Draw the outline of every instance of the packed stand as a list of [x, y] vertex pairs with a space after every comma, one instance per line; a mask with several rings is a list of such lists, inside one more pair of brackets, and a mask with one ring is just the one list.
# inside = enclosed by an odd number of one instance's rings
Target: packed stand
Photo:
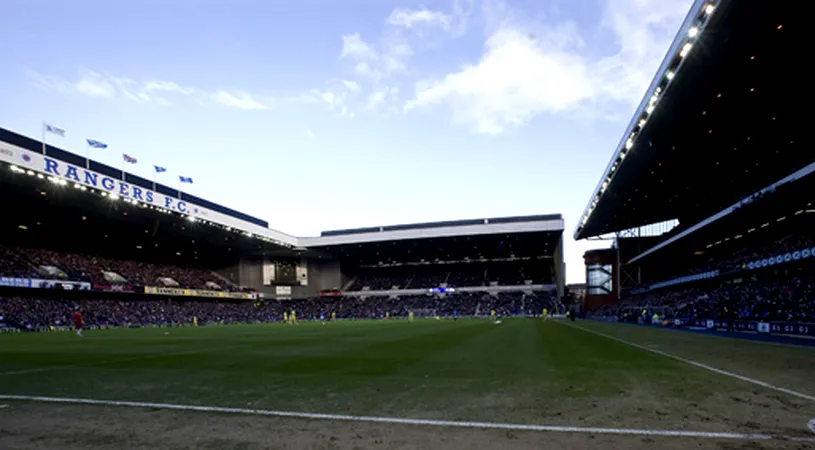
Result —
[[0, 246], [0, 276], [13, 277], [19, 277], [24, 278], [32, 276], [35, 272], [34, 268], [31, 265], [24, 257], [15, 251], [6, 247]]
[[22, 329], [38, 330], [71, 326], [73, 311], [80, 310], [87, 325], [102, 327], [110, 326], [129, 327], [188, 325], [196, 321], [200, 324], [225, 324], [281, 321], [285, 312], [295, 311], [300, 320], [326, 320], [334, 315], [337, 319], [382, 319], [388, 317], [406, 317], [413, 311], [417, 317], [428, 316], [488, 316], [491, 310], [502, 316], [519, 315], [539, 315], [545, 306], [554, 312], [557, 304], [548, 293], [504, 293], [497, 295], [467, 293], [450, 295], [430, 295], [391, 297], [342, 297], [279, 301], [227, 302], [183, 300], [61, 300], [21, 297], [0, 298], [0, 315], [8, 325]]
[[659, 291], [628, 298], [620, 305], [611, 306], [607, 305], [590, 313], [595, 316], [615, 316], [623, 320], [634, 317], [646, 310], [648, 315], [656, 312], [672, 318], [689, 319], [716, 319], [815, 323], [815, 276], [809, 267], [799, 267], [781, 272], [757, 274], [750, 278], [737, 282], [733, 280], [704, 288], [696, 286], [666, 291]]
[[164, 286], [196, 289], [239, 290], [238, 286], [217, 277], [211, 271], [195, 268], [184, 268], [173, 266], [112, 259], [102, 257], [58, 252], [41, 249], [11, 249], [0, 246], [0, 276], [29, 277], [89, 282], [95, 286], [109, 286], [119, 284], [142, 286]]
[[438, 287], [446, 284], [450, 273], [449, 265], [424, 265], [420, 266], [414, 266], [412, 270], [413, 274], [407, 286], [408, 289], [413, 288], [423, 288]]
[[510, 286], [529, 284], [543, 284], [552, 283], [551, 275], [547, 275], [546, 264], [539, 261], [500, 261], [441, 264], [410, 265], [379, 267], [368, 267], [360, 269], [347, 291], [372, 290], [389, 290], [395, 287], [402, 289], [415, 289], [439, 287], [445, 285], [449, 287], [478, 287], [492, 284]]
[[487, 269], [485, 265], [478, 263], [463, 263], [461, 264], [457, 264], [451, 271], [447, 280], [447, 285], [456, 287], [465, 286], [477, 287], [486, 285], [487, 273]]
[[398, 266], [392, 267], [370, 268], [362, 268], [356, 276], [352, 284], [347, 290], [353, 291], [368, 290], [389, 290], [395, 287], [404, 288], [410, 280], [412, 273], [409, 267]]

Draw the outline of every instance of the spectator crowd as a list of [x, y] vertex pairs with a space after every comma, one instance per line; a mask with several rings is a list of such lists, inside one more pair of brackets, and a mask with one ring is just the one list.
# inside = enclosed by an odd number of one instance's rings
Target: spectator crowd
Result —
[[696, 319], [749, 320], [768, 322], [782, 322], [815, 323], [815, 275], [808, 265], [790, 268], [780, 268], [774, 271], [765, 271], [761, 273], [753, 273], [749, 278], [736, 278], [719, 281], [715, 280], [687, 287], [680, 286], [630, 297], [618, 305], [606, 305], [591, 312], [595, 316], [615, 316], [623, 320], [635, 317], [645, 311], [649, 318], [654, 312], [665, 318]]
[[299, 300], [239, 302], [188, 300], [66, 300], [20, 297], [0, 298], [0, 314], [6, 325], [23, 329], [39, 330], [54, 327], [70, 326], [74, 310], [81, 311], [87, 324], [103, 327], [110, 326], [138, 327], [142, 326], [191, 324], [194, 318], [200, 324], [213, 323], [224, 324], [281, 321], [284, 313], [294, 311], [301, 320], [327, 319], [333, 316], [339, 319], [380, 319], [388, 317], [407, 317], [411, 311], [416, 317], [433, 316], [487, 316], [494, 310], [500, 316], [541, 314], [543, 307], [555, 312], [557, 306], [552, 297], [545, 292], [531, 293], [512, 292], [495, 295], [483, 293], [472, 294], [468, 293], [390, 297], [325, 297]]
[[370, 290], [411, 289], [441, 287], [459, 287], [464, 286], [473, 287], [495, 285], [515, 286], [529, 284], [553, 284], [553, 274], [546, 268], [551, 268], [551, 260], [509, 260], [507, 261], [477, 261], [461, 263], [413, 264], [361, 268], [347, 291]]
[[88, 282], [97, 287], [119, 285], [142, 286], [164, 286], [194, 289], [239, 290], [237, 286], [208, 270], [192, 267], [181, 267], [150, 263], [121, 260], [92, 256], [58, 252], [42, 249], [22, 249], [0, 246], [0, 276], [9, 277], [51, 279], [70, 281]]

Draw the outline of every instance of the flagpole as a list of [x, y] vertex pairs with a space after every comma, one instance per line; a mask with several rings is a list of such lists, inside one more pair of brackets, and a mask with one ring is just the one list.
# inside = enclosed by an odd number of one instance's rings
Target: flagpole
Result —
[[156, 189], [156, 185], [157, 171], [154, 165], [153, 182], [153, 190], [155, 193]]
[[88, 143], [86, 143], [86, 169], [90, 170], [89, 169], [89, 162], [90, 144]]
[[181, 181], [179, 177], [177, 184], [178, 201], [179, 200], [183, 199], [182, 198], [180, 187], [181, 185]]
[[42, 121], [42, 154], [45, 155], [47, 154], [46, 147], [46, 130], [45, 123], [46, 122]]
[[124, 155], [122, 155], [121, 167], [122, 181], [125, 181], [125, 172], [124, 170], [125, 166], [125, 162]]

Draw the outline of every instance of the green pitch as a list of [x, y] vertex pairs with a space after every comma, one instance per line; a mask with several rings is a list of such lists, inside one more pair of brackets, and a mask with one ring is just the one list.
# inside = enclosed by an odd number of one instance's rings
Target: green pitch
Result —
[[496, 325], [484, 319], [353, 322], [249, 325], [88, 331], [83, 339], [68, 332], [0, 335], [0, 394], [12, 394], [264, 409], [285, 411], [550, 425], [796, 434], [806, 433], [806, 422], [815, 416], [812, 402], [747, 383], [587, 332], [586, 328], [800, 392], [815, 395], [815, 350], [624, 325], [582, 322], [572, 323], [517, 318]]

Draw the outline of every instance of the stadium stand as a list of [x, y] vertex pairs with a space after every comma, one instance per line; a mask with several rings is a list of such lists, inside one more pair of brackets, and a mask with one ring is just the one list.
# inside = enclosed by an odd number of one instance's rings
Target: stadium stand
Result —
[[702, 319], [732, 320], [777, 322], [815, 323], [815, 278], [812, 274], [813, 267], [809, 266], [794, 267], [781, 273], [775, 272], [759, 273], [747, 279], [735, 279], [684, 286], [631, 296], [619, 305], [615, 306], [607, 305], [592, 312], [594, 315], [619, 317], [621, 321], [636, 321], [644, 309], [648, 317], [655, 312], [666, 318], [691, 320]]
[[756, 331], [799, 330], [792, 334], [815, 334], [813, 279], [815, 209], [812, 205], [815, 182], [815, 154], [807, 150], [812, 142], [804, 117], [791, 109], [796, 101], [786, 88], [804, 81], [805, 62], [796, 51], [806, 32], [799, 6], [790, 1], [769, 9], [755, 1], [723, 3], [713, 16], [703, 8], [688, 17], [613, 156], [575, 231], [575, 239], [603, 236], [612, 238], [617, 261], [613, 295], [603, 297], [589, 284], [583, 306], [588, 316], [614, 317], [619, 320], [651, 323], [654, 317], [671, 325]]
[[39, 278], [83, 282], [89, 282], [96, 286], [148, 286], [159, 285], [192, 289], [235, 290], [239, 287], [219, 277], [210, 271], [194, 268], [185, 268], [131, 261], [125, 261], [95, 256], [64, 253], [43, 249], [0, 247], [0, 276], [8, 277], [35, 276]]
[[71, 312], [79, 307], [88, 322], [96, 326], [135, 326], [189, 324], [195, 317], [199, 324], [282, 320], [283, 310], [296, 310], [302, 320], [335, 314], [339, 320], [390, 317], [483, 316], [494, 310], [499, 314], [526, 315], [539, 314], [544, 304], [555, 310], [564, 289], [562, 254], [563, 218], [559, 215], [490, 218], [327, 231], [316, 237], [299, 238], [269, 229], [267, 222], [49, 146], [17, 134], [0, 128], [0, 201], [8, 213], [0, 219], [0, 329], [39, 330], [70, 325]]
[[[562, 273], [559, 261], [560, 236], [556, 228], [562, 220], [558, 215], [526, 218], [485, 219], [478, 221], [459, 221], [409, 226], [379, 227], [369, 231], [349, 230], [325, 233], [314, 247], [337, 257], [349, 281], [344, 286], [345, 291], [377, 291], [472, 287], [505, 287], [544, 286], [562, 289]], [[518, 225], [534, 227], [534, 231], [514, 231]], [[396, 236], [392, 239], [382, 239], [382, 235]], [[546, 231], [553, 226], [555, 231]]]
[[538, 316], [544, 307], [554, 312], [563, 307], [548, 293], [528, 293], [512, 292], [503, 294], [463, 293], [440, 295], [410, 295], [398, 297], [362, 297], [318, 298], [283, 301], [225, 302], [187, 299], [177, 300], [74, 299], [30, 297], [0, 297], [0, 316], [5, 324], [32, 331], [43, 331], [70, 326], [72, 311], [81, 310], [88, 325], [100, 327], [190, 326], [194, 317], [199, 325], [282, 321], [283, 312], [296, 311], [299, 320], [318, 320], [321, 316], [328, 320], [335, 313], [337, 319], [377, 319], [405, 317], [412, 311], [417, 317], [488, 316], [491, 310], [502, 316]]
[[546, 263], [539, 260], [508, 260], [483, 262], [422, 264], [374, 267], [364, 267], [359, 269], [347, 291], [372, 290], [386, 290], [396, 288], [406, 289], [444, 287], [503, 286], [517, 286], [531, 284], [552, 284], [554, 280], [552, 274], [546, 274]]

